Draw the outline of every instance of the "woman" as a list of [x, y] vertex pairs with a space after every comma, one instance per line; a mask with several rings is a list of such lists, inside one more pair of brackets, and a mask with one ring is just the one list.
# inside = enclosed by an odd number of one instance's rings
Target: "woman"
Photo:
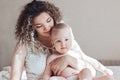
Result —
[[[52, 27], [57, 23], [60, 22], [61, 18], [61, 14], [58, 8], [56, 7], [52, 4], [48, 2], [42, 1], [33, 1], [29, 3], [28, 3], [23, 10], [20, 15], [16, 26], [16, 33], [15, 31], [16, 36], [18, 39], [19, 40], [14, 53], [15, 53], [13, 59], [11, 75], [10, 80], [20, 80], [23, 68], [25, 66], [27, 74], [27, 76], [28, 80], [36, 80], [40, 79], [44, 70], [46, 63], [46, 58], [50, 53], [51, 49], [51, 45], [49, 36], [49, 32]], [[68, 64], [63, 62], [62, 58], [65, 58], [70, 65], [70, 63], [68, 59], [73, 59], [73, 61], [75, 61], [72, 57], [70, 58], [70, 56], [65, 56], [58, 59], [57, 59], [54, 64], [53, 69], [56, 70], [56, 73], [59, 71], [59, 72], [67, 66]], [[60, 67], [62, 67], [62, 69], [60, 71], [59, 68]], [[72, 65], [73, 64], [76, 62], [72, 63]], [[63, 64], [64, 63], [64, 66], [62, 66]]]
[[[44, 1], [36, 1], [34, 0], [26, 5], [20, 15], [16, 26], [16, 31], [15, 33], [18, 40], [18, 42], [16, 46], [13, 58], [12, 67], [11, 73], [10, 80], [20, 80], [21, 78], [22, 72], [24, 67], [25, 67], [28, 80], [41, 80], [42, 75], [46, 65], [46, 60], [47, 56], [51, 53], [51, 48], [52, 44], [50, 42], [50, 33], [49, 33], [52, 27], [61, 21], [61, 14], [58, 8], [52, 4], [48, 2]], [[75, 66], [77, 62], [77, 61], [74, 57], [70, 56], [65, 56], [58, 58], [51, 63], [51, 68], [56, 72], [54, 73], [59, 75], [68, 65], [73, 66]], [[76, 42], [74, 42], [73, 49], [73, 50], [77, 51], [81, 51], [80, 50]], [[81, 56], [86, 54], [81, 53]], [[104, 77], [107, 78], [109, 78], [109, 76]], [[109, 79], [104, 79], [107, 80], [111, 80]]]

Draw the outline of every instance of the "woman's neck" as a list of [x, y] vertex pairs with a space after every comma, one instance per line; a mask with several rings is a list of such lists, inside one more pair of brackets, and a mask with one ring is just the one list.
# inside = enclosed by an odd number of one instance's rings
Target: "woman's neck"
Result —
[[51, 41], [49, 37], [47, 37], [37, 36], [39, 37], [39, 41], [44, 45], [48, 47], [52, 47]]

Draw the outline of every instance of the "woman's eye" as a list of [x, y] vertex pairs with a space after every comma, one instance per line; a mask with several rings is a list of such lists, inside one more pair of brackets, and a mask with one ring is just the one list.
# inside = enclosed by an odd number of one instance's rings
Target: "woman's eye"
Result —
[[48, 24], [51, 20], [51, 18], [48, 18], [47, 21]]
[[36, 25], [36, 28], [38, 28], [42, 27], [42, 24], [38, 24], [40, 25]]

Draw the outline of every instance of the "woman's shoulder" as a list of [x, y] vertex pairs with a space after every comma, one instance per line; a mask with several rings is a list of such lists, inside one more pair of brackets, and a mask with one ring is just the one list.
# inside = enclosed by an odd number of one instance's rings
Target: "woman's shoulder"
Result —
[[26, 50], [27, 52], [26, 47], [27, 45], [24, 43], [17, 42], [15, 47], [14, 54], [17, 55], [26, 55]]

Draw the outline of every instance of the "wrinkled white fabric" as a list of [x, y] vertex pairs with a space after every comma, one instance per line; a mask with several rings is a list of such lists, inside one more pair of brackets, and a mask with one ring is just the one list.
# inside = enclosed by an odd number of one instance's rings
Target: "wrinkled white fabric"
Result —
[[10, 74], [10, 70], [12, 69], [8, 66], [9, 67], [3, 67], [3, 69], [0, 73], [0, 80], [9, 80]]
[[[2, 69], [4, 70], [0, 71], [0, 80], [10, 80], [10, 76], [11, 66], [2, 67], [4, 68]], [[24, 69], [22, 74], [22, 78], [20, 79], [24, 80], [27, 80], [26, 73], [25, 69]]]

